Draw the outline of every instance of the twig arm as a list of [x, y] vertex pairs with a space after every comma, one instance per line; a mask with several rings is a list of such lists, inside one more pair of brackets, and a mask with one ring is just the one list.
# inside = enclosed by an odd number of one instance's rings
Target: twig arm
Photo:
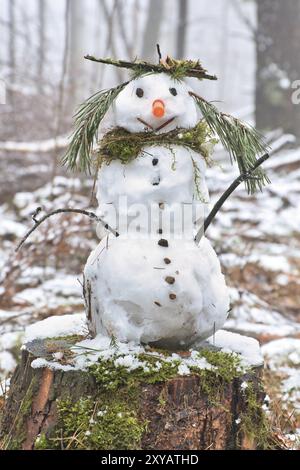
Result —
[[49, 218], [55, 215], [65, 213], [75, 213], [87, 216], [92, 220], [99, 222], [104, 226], [104, 228], [111, 232], [114, 236], [118, 237], [119, 233], [114, 229], [107, 224], [104, 220], [97, 216], [94, 212], [88, 211], [81, 209], [58, 209], [45, 215], [40, 219], [36, 219], [36, 215], [40, 212], [41, 208], [38, 208], [35, 212], [32, 217], [35, 223], [35, 225], [27, 232], [18, 245], [14, 251], [18, 252], [26, 241], [35, 230], [45, 221]]
[[250, 170], [246, 173], [240, 174], [227, 189], [216, 203], [201, 227], [197, 233], [195, 239], [196, 244], [199, 244], [203, 234], [204, 234], [214, 218], [225, 202], [239, 185], [246, 180], [251, 178], [255, 178], [255, 176], [252, 176], [254, 171], [269, 158], [270, 155], [267, 153], [260, 157]]

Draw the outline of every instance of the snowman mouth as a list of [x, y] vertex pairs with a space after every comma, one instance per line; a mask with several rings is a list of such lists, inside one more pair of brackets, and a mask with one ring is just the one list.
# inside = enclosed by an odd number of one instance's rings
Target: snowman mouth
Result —
[[150, 124], [146, 122], [146, 121], [141, 118], [137, 117], [137, 120], [147, 127], [153, 131], [159, 131], [161, 130], [175, 120], [177, 116], [172, 116], [174, 117], [170, 118], [162, 124], [156, 128], [155, 128]]

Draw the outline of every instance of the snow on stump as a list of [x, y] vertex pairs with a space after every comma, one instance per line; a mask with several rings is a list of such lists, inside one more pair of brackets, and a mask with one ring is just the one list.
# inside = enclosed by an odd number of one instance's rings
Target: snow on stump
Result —
[[22, 354], [22, 359], [13, 376], [0, 427], [2, 449], [153, 449], [183, 450], [188, 449], [251, 449], [268, 447], [268, 427], [262, 407], [264, 399], [261, 378], [263, 363], [257, 340], [225, 331], [216, 332], [215, 337], [189, 351], [172, 352], [129, 344], [117, 343], [106, 337], [86, 338], [85, 315], [78, 314], [48, 318], [27, 328]]

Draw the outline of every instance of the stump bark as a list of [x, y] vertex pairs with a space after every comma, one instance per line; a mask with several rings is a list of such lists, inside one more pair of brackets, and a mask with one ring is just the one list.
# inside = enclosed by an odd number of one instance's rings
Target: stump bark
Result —
[[[181, 450], [254, 449], [259, 445], [253, 437], [257, 434], [255, 426], [261, 426], [261, 408], [264, 398], [261, 382], [262, 366], [251, 369], [251, 375], [244, 375], [222, 385], [223, 389], [218, 402], [210, 399], [209, 393], [202, 390], [201, 377], [196, 375], [179, 376], [156, 383], [140, 383], [134, 396], [130, 396], [129, 400], [137, 400], [136, 417], [125, 422], [131, 424], [137, 433], [136, 422], [144, 423], [139, 439], [136, 434], [131, 446], [121, 440], [118, 444], [118, 449], [128, 448]], [[22, 351], [22, 359], [11, 380], [10, 392], [5, 404], [0, 431], [2, 449], [19, 449], [30, 450], [39, 448], [49, 448], [51, 442], [55, 444], [55, 448], [73, 448], [66, 439], [66, 430], [62, 424], [58, 404], [61, 400], [67, 400], [71, 403], [77, 404], [88, 398], [99, 407], [99, 385], [93, 375], [86, 371], [74, 370], [65, 371], [46, 368], [31, 368], [33, 356], [27, 351]], [[251, 384], [252, 401], [255, 397], [255, 406], [249, 404], [249, 396], [243, 392], [243, 383]], [[103, 444], [89, 441], [86, 448], [103, 448]], [[254, 432], [249, 434], [243, 424], [249, 420]], [[112, 450], [116, 444], [113, 436], [108, 447]], [[94, 409], [93, 414], [87, 417], [93, 421], [98, 417]], [[102, 432], [98, 425], [97, 432]], [[250, 408], [252, 413], [249, 419], [249, 412]]]

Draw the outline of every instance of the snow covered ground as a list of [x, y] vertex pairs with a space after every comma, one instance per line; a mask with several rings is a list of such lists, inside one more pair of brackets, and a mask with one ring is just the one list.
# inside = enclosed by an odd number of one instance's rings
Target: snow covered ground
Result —
[[[299, 313], [300, 299], [300, 149], [281, 148], [282, 143], [287, 143], [291, 140], [280, 137], [272, 146], [277, 149], [267, 164], [272, 183], [263, 193], [250, 197], [241, 186], [228, 201], [206, 233], [220, 257], [227, 282], [231, 288], [231, 299], [232, 309], [225, 328], [232, 331], [252, 336], [260, 341], [267, 366], [268, 386], [273, 394], [270, 399], [278, 402], [292, 414], [290, 429], [291, 441], [295, 439], [295, 430], [300, 427], [300, 317]], [[86, 208], [90, 206], [90, 198], [93, 181], [88, 177], [75, 178], [62, 172], [49, 183], [52, 163], [47, 153], [29, 153], [24, 164], [24, 152], [0, 152], [0, 380], [11, 374], [17, 362], [25, 326], [53, 315], [83, 314], [82, 289], [82, 270], [90, 250], [95, 247], [97, 241], [94, 224], [80, 215], [56, 216], [34, 233], [29, 243], [16, 255], [14, 249], [19, 239], [32, 224], [30, 214], [39, 206], [48, 211], [67, 206]], [[208, 171], [208, 185], [214, 203], [237, 174], [236, 166], [232, 167], [221, 150], [216, 156], [222, 168], [218, 165]]]

